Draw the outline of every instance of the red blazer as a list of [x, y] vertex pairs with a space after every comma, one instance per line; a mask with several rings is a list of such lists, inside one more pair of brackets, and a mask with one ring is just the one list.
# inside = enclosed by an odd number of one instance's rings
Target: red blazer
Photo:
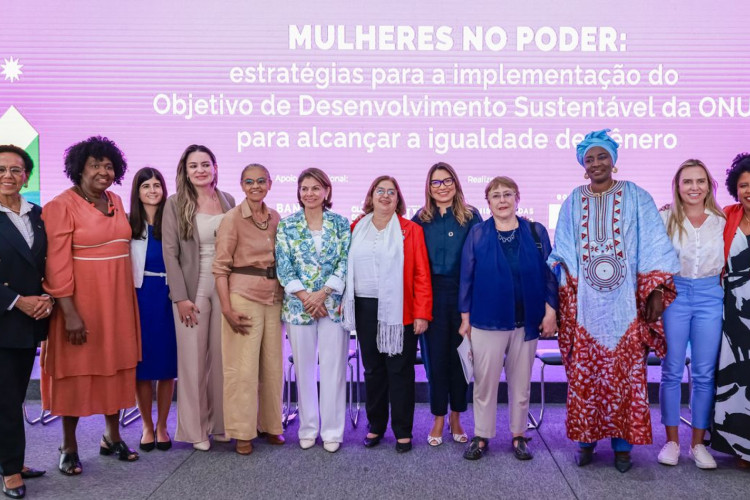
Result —
[[[403, 282], [404, 288], [403, 325], [412, 325], [415, 319], [432, 320], [432, 305], [433, 301], [429, 261], [422, 228], [417, 224], [398, 215], [399, 221], [404, 238], [404, 277]], [[352, 230], [361, 219], [357, 219], [351, 226]]]
[[743, 209], [741, 203], [724, 207], [724, 212], [727, 218], [727, 219], [724, 231], [724, 247], [725, 263], [727, 259], [732, 241], [741, 222], [743, 214]]

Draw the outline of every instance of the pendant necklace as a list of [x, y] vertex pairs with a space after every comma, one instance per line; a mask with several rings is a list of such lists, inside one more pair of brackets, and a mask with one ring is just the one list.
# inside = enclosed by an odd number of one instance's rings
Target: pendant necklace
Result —
[[259, 222], [257, 222], [251, 213], [250, 217], [255, 226], [259, 229], [264, 231], [268, 229], [269, 225], [270, 217], [270, 211], [265, 221]]
[[497, 234], [498, 240], [502, 243], [507, 243], [505, 244], [512, 242], [515, 238], [516, 231], [517, 227], [512, 230], [511, 235], [505, 236], [502, 235], [500, 230], [497, 230]]

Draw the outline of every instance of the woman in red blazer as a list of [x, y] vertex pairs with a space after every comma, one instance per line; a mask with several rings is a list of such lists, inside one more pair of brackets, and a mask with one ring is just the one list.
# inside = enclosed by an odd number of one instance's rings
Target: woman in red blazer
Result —
[[391, 426], [397, 440], [396, 449], [400, 453], [409, 451], [411, 447], [415, 394], [414, 362], [416, 354], [417, 336], [423, 333], [432, 317], [432, 292], [428, 257], [422, 227], [402, 217], [405, 213], [405, 202], [396, 179], [389, 176], [380, 176], [370, 186], [363, 208], [365, 214], [352, 225], [352, 242], [348, 259], [347, 283], [344, 300], [344, 326], [351, 330], [356, 328], [364, 365], [369, 429], [364, 441], [366, 448], [378, 445], [387, 428], [390, 401]]

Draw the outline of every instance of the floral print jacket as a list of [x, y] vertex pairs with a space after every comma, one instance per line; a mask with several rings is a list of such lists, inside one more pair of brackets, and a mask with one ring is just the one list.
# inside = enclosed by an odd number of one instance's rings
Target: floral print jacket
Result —
[[303, 209], [280, 221], [277, 231], [276, 244], [276, 262], [278, 278], [285, 291], [282, 310], [282, 320], [295, 325], [313, 324], [313, 318], [305, 311], [302, 302], [293, 294], [304, 289], [310, 292], [318, 291], [325, 286], [332, 288], [333, 292], [325, 301], [329, 316], [334, 322], [341, 322], [341, 300], [346, 281], [347, 259], [351, 238], [350, 225], [345, 217], [326, 210], [323, 215], [321, 253], [317, 252], [312, 235], [304, 214]]

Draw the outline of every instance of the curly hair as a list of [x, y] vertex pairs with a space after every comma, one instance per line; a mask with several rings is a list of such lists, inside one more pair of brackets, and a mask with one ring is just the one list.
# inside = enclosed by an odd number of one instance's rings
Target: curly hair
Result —
[[737, 187], [739, 179], [743, 173], [750, 172], [750, 153], [745, 152], [737, 155], [732, 162], [731, 166], [726, 171], [727, 178], [726, 179], [726, 187], [729, 194], [737, 201], [739, 201]]
[[11, 153], [15, 154], [21, 158], [24, 164], [24, 169], [28, 178], [31, 174], [34, 166], [33, 161], [30, 155], [23, 149], [17, 146], [13, 145], [0, 145], [0, 153]]
[[115, 173], [114, 183], [120, 185], [127, 169], [127, 163], [124, 155], [115, 143], [106, 137], [98, 136], [92, 136], [85, 140], [78, 143], [74, 144], [66, 149], [64, 157], [64, 171], [67, 177], [76, 185], [80, 185], [83, 171], [88, 158], [92, 157], [97, 160], [101, 160], [106, 157], [112, 162]]

